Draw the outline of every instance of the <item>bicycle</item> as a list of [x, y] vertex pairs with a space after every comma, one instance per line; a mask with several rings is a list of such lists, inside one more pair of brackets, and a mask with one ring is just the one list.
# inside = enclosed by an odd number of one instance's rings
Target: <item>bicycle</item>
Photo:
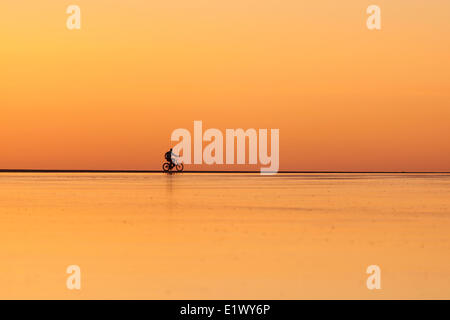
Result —
[[163, 172], [172, 172], [170, 171], [175, 167], [177, 172], [182, 172], [184, 168], [184, 167], [183, 163], [179, 163], [175, 160], [177, 159], [173, 159], [172, 163], [168, 162], [163, 163], [162, 169], [163, 167]]

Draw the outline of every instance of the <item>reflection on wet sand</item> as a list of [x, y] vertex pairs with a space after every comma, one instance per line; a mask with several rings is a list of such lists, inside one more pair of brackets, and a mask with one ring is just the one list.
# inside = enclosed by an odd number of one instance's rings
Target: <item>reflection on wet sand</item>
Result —
[[[256, 174], [46, 174], [6, 173], [0, 175], [0, 260], [0, 298], [69, 298], [228, 299], [377, 298], [450, 298], [450, 174], [281, 174], [267, 178]], [[366, 267], [373, 264], [380, 265], [382, 273], [382, 290], [370, 292], [366, 287]], [[82, 291], [66, 290], [66, 267], [72, 264], [80, 265], [82, 274]]]

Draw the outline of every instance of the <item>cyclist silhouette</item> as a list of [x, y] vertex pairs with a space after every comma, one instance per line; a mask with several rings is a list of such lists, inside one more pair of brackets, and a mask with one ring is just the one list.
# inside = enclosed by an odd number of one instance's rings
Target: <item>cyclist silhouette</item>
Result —
[[177, 154], [173, 153], [172, 148], [167, 152], [165, 154], [165, 159], [169, 162], [171, 166], [174, 166], [173, 157], [179, 157], [179, 155], [175, 155]]
[[177, 172], [182, 172], [184, 168], [184, 167], [183, 163], [176, 160], [175, 158], [179, 158], [180, 156], [174, 153], [171, 148], [168, 152], [166, 152], [164, 157], [167, 162], [163, 163], [163, 171], [167, 173], [172, 171], [171, 170], [175, 167]]

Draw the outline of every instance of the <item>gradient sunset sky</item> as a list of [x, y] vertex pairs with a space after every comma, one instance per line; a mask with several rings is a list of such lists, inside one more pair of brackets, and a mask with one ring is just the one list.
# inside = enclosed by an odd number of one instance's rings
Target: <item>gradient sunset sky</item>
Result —
[[[170, 133], [177, 128], [193, 129], [193, 120], [202, 120], [204, 128], [280, 128], [280, 170], [450, 171], [450, 0], [399, 0], [395, 1], [331, 0], [303, 1], [299, 0], [230, 0], [226, 1], [196, 0], [70, 0], [3, 0], [0, 4], [0, 169], [161, 169], [164, 152], [171, 146]], [[372, 4], [380, 5], [382, 12], [382, 31], [369, 31], [366, 26], [366, 8]], [[69, 31], [66, 27], [66, 8], [73, 3], [81, 7], [82, 30]]]

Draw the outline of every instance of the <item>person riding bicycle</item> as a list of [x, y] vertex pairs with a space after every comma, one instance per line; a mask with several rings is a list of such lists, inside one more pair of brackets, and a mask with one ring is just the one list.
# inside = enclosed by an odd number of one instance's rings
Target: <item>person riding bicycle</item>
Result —
[[165, 159], [169, 162], [171, 167], [175, 166], [173, 159], [173, 157], [179, 157], [179, 155], [175, 155], [177, 154], [173, 153], [172, 148], [167, 152], [165, 154]]

